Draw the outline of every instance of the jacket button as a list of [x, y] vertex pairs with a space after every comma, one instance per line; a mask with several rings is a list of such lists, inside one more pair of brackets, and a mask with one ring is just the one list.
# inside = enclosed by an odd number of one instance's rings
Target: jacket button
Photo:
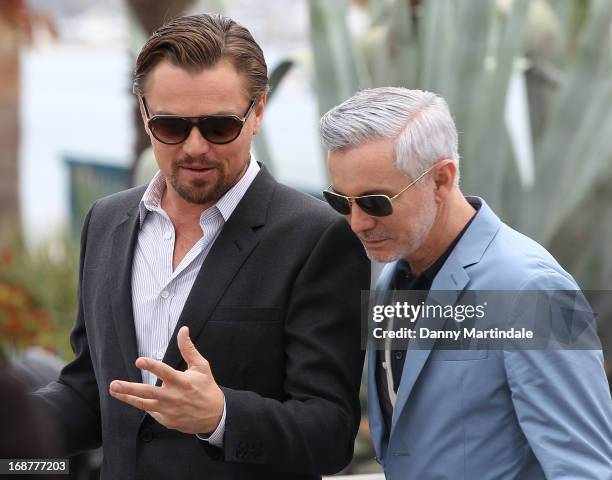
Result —
[[142, 442], [148, 443], [152, 441], [154, 436], [152, 430], [149, 428], [144, 428], [139, 432], [139, 437]]

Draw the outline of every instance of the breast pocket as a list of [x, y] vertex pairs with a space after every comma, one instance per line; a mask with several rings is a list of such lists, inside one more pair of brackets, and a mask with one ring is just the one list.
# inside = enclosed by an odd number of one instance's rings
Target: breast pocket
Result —
[[254, 391], [265, 396], [279, 396], [285, 372], [284, 333], [284, 322], [281, 308], [218, 307], [205, 326], [200, 340], [203, 355], [208, 354], [215, 377], [219, 383], [226, 387]]

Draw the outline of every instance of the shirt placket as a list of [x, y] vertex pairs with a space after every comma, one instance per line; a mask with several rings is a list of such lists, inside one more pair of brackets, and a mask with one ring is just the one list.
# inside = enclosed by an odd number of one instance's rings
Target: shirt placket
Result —
[[163, 336], [160, 335], [159, 341], [152, 353], [154, 358], [161, 361], [163, 358], [170, 339], [171, 332], [169, 327], [172, 323], [172, 303], [176, 293], [175, 276], [172, 270], [172, 266], [175, 238], [175, 234], [173, 226], [170, 220], [162, 209], [161, 215], [163, 219], [162, 223], [163, 253], [165, 278], [159, 293], [159, 297], [161, 305], [162, 319], [165, 324], [165, 328], [159, 330], [164, 332]]

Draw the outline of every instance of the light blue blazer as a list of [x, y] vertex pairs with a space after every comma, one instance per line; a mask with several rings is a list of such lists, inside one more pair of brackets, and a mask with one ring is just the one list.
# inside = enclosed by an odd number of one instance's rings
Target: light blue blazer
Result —
[[[376, 353], [372, 347], [368, 354], [368, 405], [369, 423], [377, 458], [383, 467], [388, 480], [405, 480], [572, 479], [612, 479], [612, 402], [603, 367], [602, 350], [467, 350], [460, 351], [411, 349], [409, 344], [407, 351], [390, 433], [387, 438], [375, 378]], [[505, 225], [480, 197], [467, 197], [471, 204], [480, 207], [474, 219], [435, 278], [431, 290], [574, 290], [578, 287], [573, 279], [542, 246]], [[383, 271], [377, 286], [378, 290], [388, 290], [397, 265], [391, 262]]]

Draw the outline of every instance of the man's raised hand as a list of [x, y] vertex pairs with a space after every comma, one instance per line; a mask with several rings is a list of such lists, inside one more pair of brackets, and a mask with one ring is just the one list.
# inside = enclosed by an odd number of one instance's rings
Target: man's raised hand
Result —
[[209, 363], [198, 351], [189, 336], [189, 329], [184, 325], [178, 332], [177, 341], [180, 352], [187, 365], [185, 372], [179, 371], [160, 361], [140, 356], [135, 363], [138, 368], [146, 370], [157, 376], [163, 382], [160, 387], [138, 383], [115, 380], [110, 384], [110, 394], [115, 398], [147, 412], [161, 424], [168, 428], [175, 429], [185, 433], [206, 433], [213, 432], [221, 421], [224, 405], [224, 394], [216, 383], [212, 374]]

